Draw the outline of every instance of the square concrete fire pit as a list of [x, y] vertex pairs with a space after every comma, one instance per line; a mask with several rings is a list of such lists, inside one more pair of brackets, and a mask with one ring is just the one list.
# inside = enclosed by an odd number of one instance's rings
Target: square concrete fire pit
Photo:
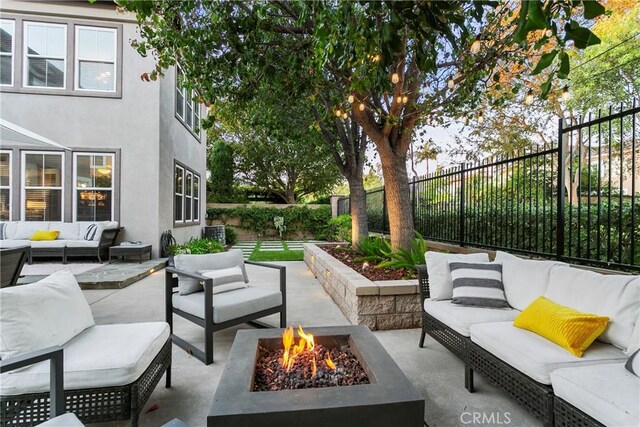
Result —
[[237, 333], [211, 406], [207, 421], [208, 427], [226, 427], [281, 426], [296, 422], [307, 427], [345, 427], [350, 426], [385, 427], [392, 426], [423, 427], [424, 400], [366, 326], [312, 328], [304, 329], [314, 335], [315, 343], [327, 346], [348, 344], [369, 377], [370, 384], [294, 390], [268, 391], [253, 391], [253, 381], [259, 345], [272, 346], [282, 338], [283, 329], [242, 330]]

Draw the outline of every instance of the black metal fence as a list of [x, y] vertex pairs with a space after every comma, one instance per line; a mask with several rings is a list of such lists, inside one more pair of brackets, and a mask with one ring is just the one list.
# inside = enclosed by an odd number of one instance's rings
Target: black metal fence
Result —
[[[415, 229], [426, 238], [460, 245], [507, 250], [525, 254], [556, 258], [572, 262], [622, 269], [640, 270], [640, 176], [637, 171], [640, 160], [640, 144], [637, 140], [640, 109], [634, 100], [632, 106], [613, 108], [583, 117], [559, 120], [558, 143], [552, 147], [544, 147], [509, 158], [495, 158], [475, 164], [465, 164], [433, 173], [415, 180], [410, 184]], [[366, 199], [369, 229], [374, 232], [389, 233], [384, 187], [367, 192]], [[338, 212], [348, 213], [348, 199], [341, 199]]]

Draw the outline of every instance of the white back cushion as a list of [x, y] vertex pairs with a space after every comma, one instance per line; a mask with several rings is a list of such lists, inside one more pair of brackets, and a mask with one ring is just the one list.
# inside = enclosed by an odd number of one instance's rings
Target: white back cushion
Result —
[[50, 230], [56, 230], [60, 232], [57, 239], [64, 240], [79, 240], [79, 223], [62, 223], [64, 222], [56, 223], [52, 222], [49, 227]]
[[[240, 267], [246, 284], [249, 280], [246, 271], [242, 251], [237, 249], [226, 252], [196, 255], [190, 254], [182, 254], [174, 256], [175, 269], [196, 273], [207, 270], [218, 270], [233, 267]], [[178, 276], [178, 285], [180, 294], [185, 295], [202, 289], [197, 280]]]
[[496, 251], [495, 262], [502, 263], [502, 277], [506, 299], [510, 306], [519, 310], [523, 310], [538, 297], [543, 295], [548, 288], [551, 268], [557, 265], [566, 266], [567, 264], [557, 261], [532, 260], [522, 259], [506, 252]]
[[33, 284], [9, 287], [0, 289], [0, 328], [1, 332], [0, 347], [0, 355], [2, 359], [55, 345], [63, 345], [87, 328], [95, 324], [90, 308], [73, 274], [68, 271], [59, 271]]
[[24, 240], [29, 240], [37, 230], [49, 230], [49, 222], [18, 222], [15, 233], [13, 239]]
[[607, 275], [576, 268], [556, 266], [551, 269], [549, 286], [544, 296], [556, 303], [570, 307], [579, 311], [610, 317], [608, 326], [598, 340], [612, 344], [622, 349], [627, 349], [631, 343], [631, 337], [640, 312], [640, 276], [624, 275]]
[[451, 254], [429, 251], [425, 253], [425, 257], [429, 279], [430, 298], [436, 300], [446, 300], [452, 298], [453, 284], [448, 262], [454, 261], [465, 262], [489, 262], [488, 254], [484, 253], [468, 254]]
[[18, 223], [18, 222], [13, 221], [15, 222], [6, 222], [4, 233], [4, 239], [15, 239]]

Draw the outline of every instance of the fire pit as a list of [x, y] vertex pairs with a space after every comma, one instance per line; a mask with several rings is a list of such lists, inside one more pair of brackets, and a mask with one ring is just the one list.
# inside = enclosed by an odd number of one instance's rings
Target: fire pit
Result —
[[419, 427], [423, 425], [424, 401], [367, 327], [363, 326], [313, 328], [306, 331], [298, 330], [297, 338], [291, 330], [274, 329], [260, 330], [242, 330], [237, 333], [209, 412], [208, 427], [279, 426], [295, 420], [304, 420], [304, 425], [309, 427], [366, 425], [370, 427], [395, 425]]

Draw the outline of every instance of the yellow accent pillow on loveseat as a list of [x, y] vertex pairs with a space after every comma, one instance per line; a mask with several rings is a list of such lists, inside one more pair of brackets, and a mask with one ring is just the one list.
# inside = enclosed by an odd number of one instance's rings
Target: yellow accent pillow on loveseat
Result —
[[514, 326], [523, 329], [533, 332], [559, 345], [578, 357], [582, 357], [583, 353], [593, 342], [597, 337], [603, 333], [609, 321], [609, 317], [579, 312], [571, 308], [556, 303], [544, 297], [539, 297], [523, 310], [514, 321]]

